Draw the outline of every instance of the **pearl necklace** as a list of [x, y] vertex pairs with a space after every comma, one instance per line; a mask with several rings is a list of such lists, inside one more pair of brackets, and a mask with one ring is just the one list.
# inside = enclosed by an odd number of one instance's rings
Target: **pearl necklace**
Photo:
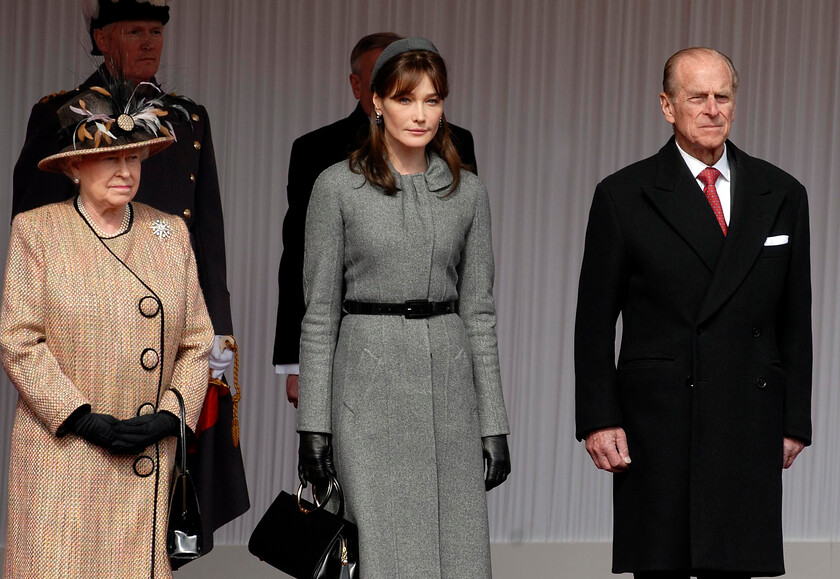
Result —
[[131, 206], [126, 204], [122, 221], [120, 227], [116, 233], [110, 234], [104, 233], [97, 225], [86, 209], [80, 197], [77, 197], [76, 202], [77, 207], [84, 218], [94, 231], [97, 236], [101, 238], [107, 238], [116, 237], [126, 232], [128, 229], [131, 219]]

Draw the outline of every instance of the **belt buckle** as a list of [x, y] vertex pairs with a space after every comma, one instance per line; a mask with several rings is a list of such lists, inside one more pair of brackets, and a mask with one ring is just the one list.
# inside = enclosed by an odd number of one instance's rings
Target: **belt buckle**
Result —
[[407, 300], [404, 304], [405, 310], [404, 317], [407, 319], [420, 319], [432, 317], [433, 311], [432, 302], [425, 300]]

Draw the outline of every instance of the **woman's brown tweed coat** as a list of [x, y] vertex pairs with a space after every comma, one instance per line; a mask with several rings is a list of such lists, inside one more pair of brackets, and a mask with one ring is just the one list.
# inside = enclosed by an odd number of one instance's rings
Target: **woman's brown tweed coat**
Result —
[[115, 238], [99, 239], [70, 200], [22, 213], [13, 221], [0, 322], [0, 351], [4, 367], [19, 392], [12, 437], [9, 482], [9, 505], [4, 577], [18, 579], [80, 578], [84, 577], [169, 578], [172, 574], [165, 550], [169, 484], [176, 441], [171, 437], [137, 455], [113, 455], [60, 428], [74, 409], [89, 403], [93, 412], [107, 413], [122, 419], [157, 408], [178, 414], [176, 398], [168, 388], [178, 389], [184, 396], [189, 427], [197, 420], [207, 383], [207, 357], [214, 335], [199, 286], [188, 231], [180, 219], [134, 202], [130, 230]]

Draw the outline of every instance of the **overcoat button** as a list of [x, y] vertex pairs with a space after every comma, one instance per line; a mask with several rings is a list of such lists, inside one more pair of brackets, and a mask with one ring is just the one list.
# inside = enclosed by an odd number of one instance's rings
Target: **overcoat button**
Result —
[[151, 457], [144, 455], [140, 455], [134, 460], [133, 469], [136, 475], [144, 478], [150, 476], [154, 471], [154, 462]]
[[159, 360], [159, 355], [153, 348], [147, 348], [142, 351], [141, 357], [141, 364], [144, 369], [148, 371], [154, 370], [158, 366]]
[[199, 115], [195, 114], [197, 113], [193, 113], [191, 114], [191, 118], [194, 122], [198, 122], [200, 119]]
[[767, 385], [767, 381], [763, 378], [757, 378], [756, 381], [756, 386], [761, 389], [764, 389]]
[[753, 328], [752, 333], [753, 337], [757, 338], [761, 336], [761, 329], [757, 327], [755, 328]]
[[160, 312], [160, 301], [154, 296], [144, 296], [139, 302], [139, 309], [142, 315], [147, 318], [153, 318]]
[[183, 216], [185, 219], [189, 219], [191, 216], [191, 211], [189, 208], [185, 208], [183, 212]]
[[190, 182], [193, 183], [194, 183], [196, 179], [194, 174], [191, 173], [189, 177]]
[[699, 326], [696, 329], [696, 333], [697, 335], [701, 335], [703, 332], [703, 327]]
[[193, 145], [196, 150], [200, 150], [201, 149], [201, 145], [200, 142], [196, 141], [195, 140]]

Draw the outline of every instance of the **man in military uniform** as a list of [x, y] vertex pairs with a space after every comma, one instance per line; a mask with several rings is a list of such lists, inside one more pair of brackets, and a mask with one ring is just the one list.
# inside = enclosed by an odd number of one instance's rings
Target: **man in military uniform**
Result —
[[[191, 232], [201, 286], [216, 336], [210, 363], [215, 378], [221, 378], [233, 359], [233, 352], [224, 346], [227, 338], [233, 343], [229, 292], [227, 288], [223, 217], [214, 151], [208, 114], [204, 107], [182, 96], [180, 100], [190, 119], [167, 117], [174, 130], [177, 141], [163, 152], [144, 161], [142, 179], [135, 200], [183, 218]], [[170, 17], [165, 0], [99, 0], [95, 13], [89, 16], [93, 55], [103, 55], [104, 63], [77, 88], [45, 97], [33, 107], [28, 124], [25, 143], [14, 171], [12, 215], [53, 202], [62, 201], [75, 195], [74, 187], [66, 177], [38, 170], [37, 161], [58, 151], [60, 126], [56, 111], [72, 97], [92, 86], [107, 86], [115, 76], [138, 84], [137, 89], [153, 97], [160, 93], [156, 76], [163, 46], [163, 30]], [[208, 392], [195, 453], [190, 455], [192, 472], [197, 484], [208, 546], [212, 548], [212, 531], [246, 511], [249, 506], [240, 449], [231, 441], [220, 446], [213, 439], [226, 441], [231, 438], [232, 399], [228, 389], [211, 388]], [[213, 453], [213, 460], [200, 461], [203, 453]], [[207, 415], [219, 417], [218, 422], [205, 420]]]
[[[287, 191], [288, 209], [283, 225], [283, 250], [279, 270], [279, 294], [273, 360], [277, 374], [286, 375], [287, 400], [297, 406], [298, 397], [299, 351], [302, 319], [305, 311], [303, 284], [304, 227], [309, 200], [314, 183], [320, 173], [332, 165], [348, 158], [349, 154], [360, 146], [368, 134], [372, 106], [371, 75], [374, 64], [384, 48], [401, 37], [393, 32], [381, 32], [368, 35], [360, 39], [352, 50], [350, 58], [351, 72], [349, 79], [353, 95], [359, 102], [348, 117], [310, 132], [296, 139], [291, 150]], [[469, 131], [449, 123], [452, 138], [463, 164], [475, 172], [476, 166], [473, 137]]]

